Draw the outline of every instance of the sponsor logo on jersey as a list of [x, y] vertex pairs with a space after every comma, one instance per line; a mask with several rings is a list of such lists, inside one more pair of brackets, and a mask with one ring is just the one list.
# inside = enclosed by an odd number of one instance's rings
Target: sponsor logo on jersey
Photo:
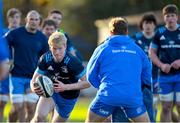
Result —
[[60, 73], [55, 73], [54, 78], [53, 76], [53, 80], [55, 80], [58, 79], [56, 80], [62, 79], [66, 80], [70, 79], [70, 77], [60, 76]]
[[60, 74], [59, 73], [55, 73], [55, 76], [59, 76]]
[[180, 45], [175, 43], [176, 42], [172, 40], [168, 42], [170, 43], [169, 44], [161, 45], [161, 48], [180, 48]]
[[169, 41], [169, 45], [170, 43], [171, 45], [175, 43], [175, 41]]
[[121, 49], [119, 50], [112, 50], [112, 53], [125, 53], [136, 54], [136, 51], [132, 50]]

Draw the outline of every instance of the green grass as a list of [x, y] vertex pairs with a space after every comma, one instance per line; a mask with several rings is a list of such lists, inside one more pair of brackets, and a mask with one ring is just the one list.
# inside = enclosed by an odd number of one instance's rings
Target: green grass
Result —
[[76, 105], [75, 106], [74, 110], [73, 111], [70, 116], [70, 120], [68, 121], [77, 121], [78, 122], [79, 121], [80, 122], [85, 120], [87, 113], [89, 105], [92, 99], [84, 98], [79, 98], [79, 99]]
[[4, 121], [6, 121], [8, 117], [8, 115], [10, 111], [11, 106], [10, 102], [8, 102], [5, 107], [4, 116], [3, 122]]
[[[86, 98], [79, 98], [79, 100], [78, 100], [76, 105], [75, 105], [74, 109], [71, 114], [70, 117], [69, 121], [82, 122], [85, 120], [87, 113], [88, 107], [92, 99]], [[4, 117], [3, 121], [6, 121], [8, 117], [9, 111], [10, 113], [11, 104], [9, 103], [8, 102], [5, 108]]]
[[[70, 116], [70, 117], [69, 121], [74, 122], [84, 122], [86, 117], [88, 108], [90, 103], [92, 100], [91, 98], [79, 98], [79, 100], [78, 100], [76, 105], [75, 106], [75, 107]], [[4, 120], [2, 121], [6, 121], [6, 120], [8, 116], [8, 114], [10, 110], [11, 105], [12, 104], [8, 103], [5, 108], [4, 116]], [[156, 121], [159, 122], [160, 122], [160, 117], [161, 107], [159, 103], [158, 105], [158, 109]], [[177, 112], [175, 108], [174, 110], [176, 112]]]

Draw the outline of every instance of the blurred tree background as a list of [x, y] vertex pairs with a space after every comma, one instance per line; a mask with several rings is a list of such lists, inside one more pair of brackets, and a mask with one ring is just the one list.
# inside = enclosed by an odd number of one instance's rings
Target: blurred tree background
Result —
[[22, 20], [26, 15], [28, 11], [33, 9], [37, 10], [41, 14], [44, 19], [47, 15], [49, 10], [56, 8], [62, 11], [64, 15], [64, 18], [62, 23], [62, 27], [65, 31], [69, 33], [73, 40], [73, 44], [83, 53], [83, 57], [87, 60], [88, 60], [93, 51], [97, 44], [97, 29], [94, 24], [94, 21], [98, 19], [103, 19], [108, 18], [114, 16], [122, 16], [135, 14], [144, 12], [149, 11], [161, 10], [164, 6], [171, 3], [176, 4], [179, 8], [180, 6], [180, 1], [178, 0], [3, 0], [4, 6], [4, 19], [6, 14], [7, 10], [13, 7], [17, 8], [22, 11]]

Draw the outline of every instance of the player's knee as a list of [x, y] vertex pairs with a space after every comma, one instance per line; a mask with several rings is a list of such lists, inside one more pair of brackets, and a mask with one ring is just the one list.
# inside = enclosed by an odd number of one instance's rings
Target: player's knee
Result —
[[180, 110], [180, 102], [176, 102], [176, 108]]
[[40, 122], [40, 119], [39, 121], [37, 116], [34, 116], [30, 122], [31, 123], [35, 123]]
[[13, 109], [14, 107], [15, 112], [19, 112], [24, 110], [23, 104], [19, 103], [21, 104], [13, 104]]
[[0, 109], [4, 108], [6, 103], [0, 100]]
[[180, 92], [177, 92], [176, 95], [176, 102], [179, 103], [180, 103]]
[[26, 102], [33, 103], [35, 104], [35, 102], [36, 104], [39, 98], [39, 96], [34, 93], [29, 93], [25, 95], [25, 98]]
[[35, 104], [28, 105], [27, 103], [28, 107], [27, 105], [27, 111], [29, 115], [34, 115], [35, 110], [36, 106]]
[[170, 103], [163, 103], [162, 106], [162, 110], [164, 113], [171, 112], [172, 108], [172, 104]]
[[34, 119], [33, 117], [34, 121], [39, 122], [45, 121], [43, 120], [46, 119], [47, 115], [46, 115], [42, 113], [43, 114], [35, 114]]

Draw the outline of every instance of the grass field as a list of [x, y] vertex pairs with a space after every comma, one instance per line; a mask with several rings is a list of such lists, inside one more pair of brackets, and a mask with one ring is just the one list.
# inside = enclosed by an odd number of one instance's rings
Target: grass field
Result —
[[[71, 114], [69, 121], [72, 122], [83, 122], [85, 120], [87, 112], [88, 107], [92, 99], [88, 98], [79, 98], [79, 99], [76, 105], [75, 106], [75, 107], [72, 113]], [[8, 116], [8, 114], [10, 110], [11, 105], [12, 104], [8, 103], [5, 108], [4, 116], [4, 120], [2, 121], [6, 121], [6, 120]]]
[[[69, 121], [72, 122], [84, 122], [85, 119], [87, 114], [87, 110], [90, 103], [92, 99], [90, 98], [79, 98], [79, 99], [76, 105], [75, 106], [74, 110], [73, 111], [71, 114]], [[11, 106], [9, 102], [6, 106], [6, 108], [4, 114], [5, 118], [4, 116], [4, 120], [5, 122], [8, 116], [9, 110], [10, 112], [10, 108]], [[158, 107], [158, 111], [156, 121], [158, 122], [160, 121], [160, 117], [161, 107], [159, 103]], [[176, 112], [176, 109], [175, 110]]]

